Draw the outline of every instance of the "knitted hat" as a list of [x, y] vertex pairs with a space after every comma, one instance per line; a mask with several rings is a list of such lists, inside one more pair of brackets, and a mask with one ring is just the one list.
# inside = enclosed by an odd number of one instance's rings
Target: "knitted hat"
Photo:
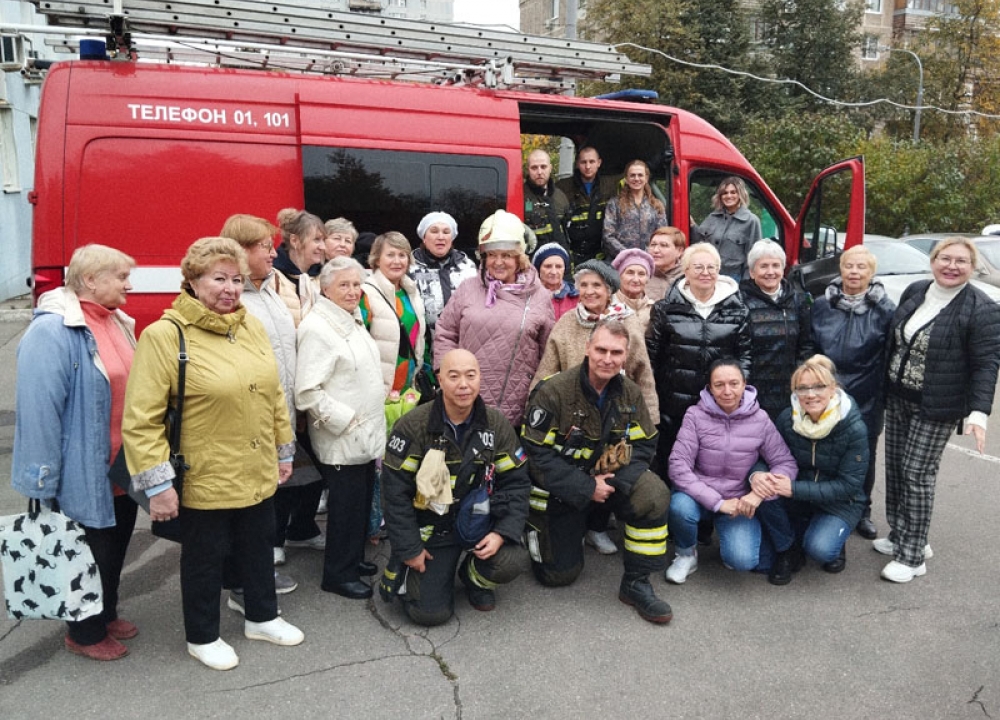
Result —
[[517, 216], [503, 210], [498, 210], [481, 224], [478, 237], [479, 241], [478, 249], [480, 253], [498, 250], [517, 250], [525, 254], [525, 227], [522, 221]]
[[557, 242], [551, 242], [543, 245], [536, 250], [533, 257], [532, 262], [535, 268], [540, 270], [541, 266], [549, 257], [556, 256], [561, 257], [566, 267], [570, 264], [569, 256], [566, 250]]
[[612, 263], [613, 267], [621, 274], [625, 268], [634, 265], [638, 265], [646, 269], [648, 276], [652, 277], [655, 262], [652, 256], [645, 251], [638, 248], [629, 248], [619, 253]]
[[620, 287], [620, 277], [617, 271], [606, 263], [595, 259], [591, 259], [577, 265], [574, 275], [575, 282], [585, 272], [591, 272], [597, 274], [608, 287], [611, 294], [618, 291]]
[[422, 218], [417, 227], [417, 236], [422, 241], [425, 234], [432, 225], [440, 223], [450, 226], [452, 233], [452, 241], [456, 239], [458, 234], [456, 221], [450, 214], [440, 211], [436, 211], [427, 214]]

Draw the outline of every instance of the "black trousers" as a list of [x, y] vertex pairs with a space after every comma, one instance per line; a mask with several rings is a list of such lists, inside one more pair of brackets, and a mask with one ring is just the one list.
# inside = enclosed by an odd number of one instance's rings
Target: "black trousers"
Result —
[[101, 642], [107, 635], [106, 625], [117, 618], [120, 578], [137, 515], [137, 505], [128, 495], [114, 497], [115, 526], [107, 528], [84, 527], [86, 537], [100, 574], [103, 594], [103, 612], [80, 621], [67, 623], [68, 635], [75, 642], [81, 645], [92, 645]]
[[256, 505], [238, 509], [199, 510], [183, 507], [180, 511], [181, 539], [181, 589], [186, 641], [197, 644], [211, 643], [219, 638], [220, 612], [220, 599], [227, 556], [231, 555], [232, 568], [243, 583], [246, 621], [265, 622], [277, 618], [278, 610], [275, 592], [272, 543], [275, 520], [273, 496]]
[[275, 496], [276, 521], [274, 547], [282, 547], [286, 539], [298, 541], [310, 539], [319, 535], [321, 531], [315, 520], [316, 513], [322, 492], [326, 485], [323, 481], [318, 480], [306, 485], [287, 487], [279, 487]]
[[327, 531], [323, 573], [321, 585], [324, 589], [336, 584], [359, 581], [358, 565], [363, 559], [368, 520], [375, 480], [375, 461], [359, 465], [328, 465], [320, 463], [318, 468], [329, 491], [328, 504]]

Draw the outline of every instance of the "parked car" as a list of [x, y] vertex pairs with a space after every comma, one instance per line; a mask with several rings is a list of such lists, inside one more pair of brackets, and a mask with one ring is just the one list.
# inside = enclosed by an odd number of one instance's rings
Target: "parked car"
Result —
[[900, 237], [899, 241], [928, 255], [936, 244], [943, 238], [957, 236], [971, 238], [976, 245], [980, 252], [980, 263], [976, 270], [975, 280], [1000, 288], [1000, 237], [993, 235], [979, 235], [968, 233], [927, 233]]
[[[915, 281], [932, 278], [929, 262], [929, 256], [907, 243], [893, 240], [870, 240], [866, 238], [864, 244], [876, 258], [878, 263], [876, 276], [884, 285], [890, 298], [897, 304], [905, 288]], [[972, 283], [983, 291], [996, 302], [1000, 302], [1000, 288], [973, 278]], [[1000, 253], [1000, 245], [996, 249]]]

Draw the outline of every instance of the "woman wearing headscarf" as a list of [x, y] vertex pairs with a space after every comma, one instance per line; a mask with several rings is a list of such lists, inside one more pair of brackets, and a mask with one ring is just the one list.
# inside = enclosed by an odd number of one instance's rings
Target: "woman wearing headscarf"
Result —
[[479, 252], [482, 259], [479, 276], [462, 284], [439, 317], [434, 344], [434, 358], [440, 358], [453, 348], [463, 348], [473, 353], [479, 362], [481, 371], [481, 395], [486, 404], [497, 407], [512, 424], [520, 425], [530, 384], [542, 356], [546, 341], [554, 323], [554, 315], [550, 292], [544, 288], [526, 254], [525, 227], [517, 216], [499, 209], [482, 223], [479, 233]]

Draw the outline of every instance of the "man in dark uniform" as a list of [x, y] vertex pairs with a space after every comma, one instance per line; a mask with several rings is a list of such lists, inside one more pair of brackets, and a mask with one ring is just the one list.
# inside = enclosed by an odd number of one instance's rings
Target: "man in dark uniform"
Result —
[[564, 224], [569, 211], [569, 201], [561, 190], [557, 189], [551, 177], [552, 168], [550, 158], [544, 150], [534, 150], [529, 154], [524, 185], [524, 222], [535, 234], [538, 246], [551, 242], [557, 242], [569, 252], [569, 246], [564, 231]]
[[[380, 588], [383, 598], [390, 601], [396, 592], [402, 594], [404, 610], [413, 622], [428, 626], [446, 623], [454, 613], [454, 580], [456, 568], [473, 607], [484, 612], [495, 609], [494, 587], [512, 581], [527, 564], [527, 553], [519, 544], [527, 515], [530, 485], [525, 458], [517, 434], [500, 412], [486, 406], [479, 396], [480, 369], [474, 354], [458, 348], [443, 356], [438, 377], [441, 390], [436, 398], [404, 415], [395, 425], [388, 439], [382, 474], [382, 492], [385, 520], [392, 551]], [[486, 508], [493, 528], [471, 546], [464, 546], [456, 529], [456, 516], [461, 499], [491, 480], [493, 489]]]
[[669, 605], [655, 595], [648, 576], [664, 569], [667, 540], [666, 514], [670, 496], [663, 481], [648, 468], [656, 448], [656, 430], [637, 385], [622, 374], [628, 351], [629, 334], [624, 325], [614, 320], [597, 323], [587, 343], [585, 361], [539, 383], [529, 400], [522, 432], [533, 485], [527, 537], [534, 574], [543, 585], [560, 586], [572, 584], [584, 567], [582, 543], [587, 527], [587, 514], [593, 503], [606, 503], [624, 523], [624, 574], [619, 591], [619, 600], [635, 607], [642, 618], [655, 623], [668, 623], [673, 616]]
[[570, 211], [566, 228], [573, 267], [587, 260], [603, 258], [603, 229], [604, 209], [607, 202], [617, 194], [619, 187], [616, 178], [598, 175], [602, 162], [597, 150], [590, 146], [584, 146], [578, 152], [573, 175], [556, 182], [556, 188], [562, 191], [569, 201]]

